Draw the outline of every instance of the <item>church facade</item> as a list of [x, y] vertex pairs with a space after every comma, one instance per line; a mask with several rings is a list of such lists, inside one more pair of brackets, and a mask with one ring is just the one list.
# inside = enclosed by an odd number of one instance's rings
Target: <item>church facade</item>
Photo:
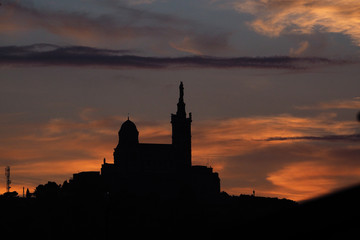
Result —
[[191, 194], [201, 198], [204, 197], [214, 196], [220, 193], [220, 180], [218, 174], [211, 167], [203, 166], [192, 166], [191, 141], [191, 127], [192, 117], [191, 112], [188, 116], [185, 111], [184, 92], [182, 81], [179, 87], [179, 97], [176, 114], [171, 114], [172, 134], [172, 144], [139, 143], [139, 133], [135, 124], [128, 119], [122, 125], [118, 133], [119, 140], [117, 145], [114, 149], [114, 163], [107, 163], [104, 158], [100, 174], [104, 188], [108, 192], [125, 192], [141, 196], [152, 194], [158, 195], [162, 197], [176, 197], [182, 194]]

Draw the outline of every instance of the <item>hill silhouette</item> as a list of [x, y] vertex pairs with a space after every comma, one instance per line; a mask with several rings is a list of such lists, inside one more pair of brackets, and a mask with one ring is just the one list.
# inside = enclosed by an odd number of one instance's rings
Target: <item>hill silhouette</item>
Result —
[[256, 229], [263, 229], [256, 235], [261, 238], [264, 237], [268, 238], [273, 237], [284, 239], [306, 239], [310, 238], [327, 239], [350, 239], [357, 235], [360, 222], [360, 185], [354, 185], [316, 198], [305, 201], [286, 211], [280, 211], [273, 215], [269, 215], [264, 218], [258, 219], [255, 224], [249, 224], [249, 228], [256, 232]]
[[[293, 213], [293, 218], [297, 218], [299, 223], [297, 223], [303, 227], [303, 234], [316, 234], [331, 237], [351, 238], [357, 235], [360, 222], [360, 185], [355, 185], [337, 191], [305, 202], [301, 204], [299, 208]], [[308, 219], [303, 222], [299, 222], [299, 219]], [[306, 216], [311, 216], [310, 218]]]
[[154, 195], [140, 197], [127, 193], [120, 193], [104, 195], [99, 192], [85, 195], [80, 192], [72, 192], [67, 184], [60, 185], [50, 182], [46, 184], [38, 186], [35, 192], [35, 198], [4, 197], [0, 198], [0, 223], [6, 234], [16, 234], [20, 239], [32, 235], [36, 239], [112, 239], [130, 236], [135, 239], [155, 237], [159, 239], [184, 239], [190, 236], [211, 239], [224, 236], [228, 233], [246, 230], [245, 226], [278, 212], [285, 211], [294, 208], [299, 204], [291, 200], [250, 196], [249, 195], [231, 196], [223, 192], [217, 197], [207, 201], [197, 200], [194, 196], [185, 194], [176, 199], [164, 199]]
[[86, 195], [78, 192], [70, 193], [68, 184], [58, 185], [50, 182], [39, 188], [43, 192], [35, 198], [0, 197], [0, 223], [4, 231], [2, 236], [16, 236], [20, 238], [32, 236], [36, 239], [112, 239], [130, 236], [135, 239], [155, 237], [159, 239], [166, 239], [205, 238], [209, 239], [240, 238], [246, 236], [252, 236], [258, 239], [264, 238], [291, 239], [302, 239], [318, 237], [322, 239], [333, 237], [344, 239], [355, 236], [358, 230], [360, 213], [360, 184], [326, 195], [300, 203], [285, 199], [258, 197], [250, 195], [230, 196], [223, 191], [219, 196], [208, 201], [198, 200], [190, 195], [184, 195], [176, 199], [165, 200], [154, 195], [140, 197], [126, 193], [119, 193], [112, 195], [103, 195], [94, 193]]

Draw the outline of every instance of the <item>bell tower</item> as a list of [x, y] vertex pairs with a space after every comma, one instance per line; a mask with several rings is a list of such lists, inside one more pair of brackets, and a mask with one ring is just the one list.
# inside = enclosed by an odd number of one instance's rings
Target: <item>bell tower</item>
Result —
[[184, 89], [182, 81], [179, 87], [179, 100], [177, 104], [177, 110], [176, 114], [171, 114], [172, 134], [172, 144], [175, 150], [176, 167], [182, 170], [186, 169], [190, 169], [191, 165], [191, 128], [192, 116], [190, 112], [188, 118], [185, 111], [184, 94]]

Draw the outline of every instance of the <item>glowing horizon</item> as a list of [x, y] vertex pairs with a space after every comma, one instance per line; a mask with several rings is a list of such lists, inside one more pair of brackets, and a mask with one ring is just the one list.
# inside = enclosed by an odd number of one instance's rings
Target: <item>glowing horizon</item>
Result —
[[[276, 0], [217, 0], [191, 1], [175, 0], [169, 1], [149, 0], [93, 1], [65, 0], [61, 1], [33, 0], [16, 1], [3, 0], [0, 10], [0, 166], [11, 166], [12, 189], [21, 195], [23, 186], [31, 191], [38, 185], [51, 181], [61, 184], [76, 172], [100, 170], [104, 156], [108, 162], [113, 162], [113, 149], [117, 143], [117, 132], [129, 113], [140, 133], [140, 143], [171, 143], [170, 114], [176, 110], [179, 82], [184, 81], [186, 110], [193, 113], [192, 134], [193, 164], [211, 165], [221, 178], [221, 189], [232, 194], [251, 194], [254, 189], [257, 195], [303, 200], [360, 182], [359, 143], [360, 124], [355, 120], [360, 107], [359, 87], [360, 64], [360, 3], [349, 0], [298, 1]], [[5, 174], [0, 175], [0, 192], [5, 192]]]
[[[254, 188], [258, 195], [285, 198], [299, 201], [330, 192], [335, 189], [356, 183], [353, 179], [360, 178], [360, 167], [350, 167], [344, 166], [341, 157], [331, 157], [327, 146], [331, 146], [334, 150], [338, 149], [347, 153], [353, 158], [352, 153], [360, 150], [356, 142], [344, 145], [346, 138], [337, 143], [328, 139], [267, 141], [269, 137], [283, 137], [304, 136], [309, 132], [309, 128], [314, 129], [322, 136], [331, 132], [335, 134], [352, 134], [357, 128], [357, 122], [336, 121], [333, 117], [321, 115], [309, 118], [301, 118], [288, 115], [278, 115], [278, 116], [238, 118], [193, 122], [192, 132], [193, 138], [193, 165], [208, 165], [220, 174], [222, 190], [234, 195], [250, 194]], [[90, 114], [94, 110], [84, 109], [79, 112], [79, 119], [75, 121], [68, 121], [64, 119], [52, 119], [37, 128], [37, 134], [29, 132], [27, 136], [19, 136], [14, 138], [14, 143], [3, 147], [1, 157], [11, 159], [19, 163], [12, 166], [12, 190], [21, 191], [23, 186], [31, 191], [39, 184], [44, 184], [48, 181], [55, 181], [59, 184], [71, 178], [73, 173], [84, 171], [99, 171], [104, 157], [109, 163], [113, 162], [112, 149], [117, 145], [117, 131], [116, 124], [120, 125], [126, 118], [125, 116], [109, 116], [105, 118], [99, 118]], [[171, 128], [169, 122], [149, 122], [135, 118], [131, 121], [138, 122], [139, 138], [141, 143], [171, 143]], [[278, 159], [272, 157], [273, 167], [263, 169], [262, 165], [268, 153], [282, 157]], [[16, 146], [20, 139], [27, 147], [18, 152]], [[255, 165], [259, 170], [254, 169], [250, 163], [255, 160], [259, 162]], [[295, 158], [304, 159], [299, 162], [293, 160], [289, 161], [285, 158]], [[5, 192], [5, 184], [0, 189]], [[272, 186], [265, 187], [270, 182]], [[331, 165], [326, 161], [332, 161]]]

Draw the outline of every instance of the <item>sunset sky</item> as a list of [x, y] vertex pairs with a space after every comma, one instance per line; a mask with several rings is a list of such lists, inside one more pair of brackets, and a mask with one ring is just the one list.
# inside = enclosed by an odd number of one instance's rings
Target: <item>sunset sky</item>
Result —
[[[175, 113], [180, 80], [184, 82], [186, 110], [193, 113], [192, 138], [193, 164], [212, 166], [221, 177], [221, 189], [231, 194], [251, 194], [255, 189], [256, 195], [303, 200], [360, 182], [360, 123], [355, 120], [360, 107], [360, 1], [346, 0], [97, 0], [2, 0], [0, 8], [0, 165], [3, 169], [7, 166], [11, 167], [12, 189], [22, 194], [22, 186], [33, 191], [36, 186], [53, 180], [60, 184], [79, 171], [100, 171], [104, 156], [109, 163], [113, 161], [113, 150], [117, 144], [117, 133], [128, 114], [139, 130], [139, 141], [146, 143], [171, 143], [170, 113]], [[6, 191], [5, 176], [2, 172], [0, 179], [0, 194]]]

